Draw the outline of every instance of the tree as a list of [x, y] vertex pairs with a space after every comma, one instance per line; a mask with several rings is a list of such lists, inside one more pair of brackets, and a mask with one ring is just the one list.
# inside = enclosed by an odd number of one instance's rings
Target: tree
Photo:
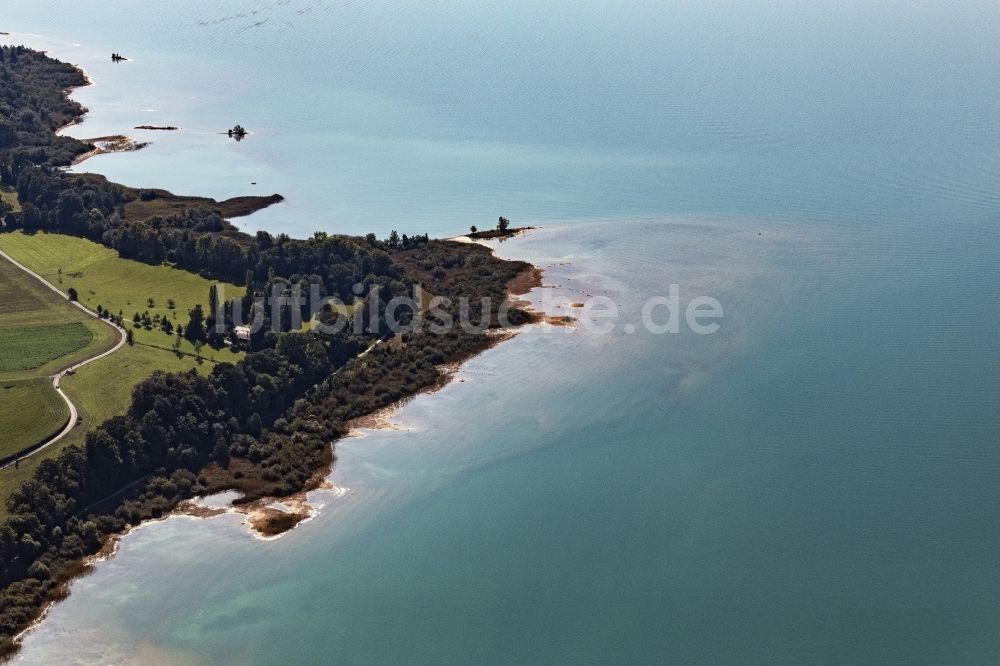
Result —
[[497, 229], [502, 232], [506, 232], [508, 229], [510, 223], [508, 219], [502, 216], [500, 216], [498, 222]]
[[126, 343], [130, 346], [134, 344], [134, 337], [132, 329], [127, 329], [126, 332]]
[[476, 225], [471, 225], [470, 228], [470, 233], [474, 234], [477, 233], [478, 230]]
[[0, 120], [0, 148], [5, 148], [12, 145], [16, 142], [16, 127], [5, 118]]
[[209, 300], [209, 308], [208, 317], [213, 319], [217, 318], [219, 307], [218, 286], [214, 283], [210, 285], [208, 298]]
[[400, 238], [398, 233], [396, 230], [392, 230], [386, 242], [387, 246], [392, 249], [398, 248], [400, 243]]
[[225, 320], [220, 311], [220, 306], [217, 285], [214, 283], [209, 286], [209, 310], [207, 314], [206, 321], [207, 337], [210, 343], [214, 345], [219, 343], [221, 337], [217, 331], [221, 328]]
[[260, 435], [263, 429], [261, 416], [257, 413], [253, 412], [247, 422], [247, 428], [250, 433], [256, 437]]
[[68, 297], [70, 301], [78, 301], [78, 291], [74, 288], [70, 287], [68, 290]]
[[256, 231], [256, 242], [259, 249], [264, 250], [270, 249], [274, 245], [273, 237], [267, 232], [262, 230]]
[[222, 467], [227, 468], [230, 462], [230, 448], [224, 437], [220, 436], [217, 439], [211, 455]]
[[55, 207], [53, 211], [58, 227], [67, 231], [72, 230], [78, 221], [83, 219], [84, 207], [84, 203], [80, 194], [76, 190], [68, 189], [60, 193], [57, 199]]
[[241, 321], [246, 322], [250, 315], [255, 296], [254, 272], [247, 270], [244, 282], [246, 289], [241, 305]]
[[202, 341], [206, 339], [204, 323], [205, 317], [201, 304], [196, 304], [189, 312], [189, 321], [187, 325], [184, 329], [184, 336], [190, 341]]

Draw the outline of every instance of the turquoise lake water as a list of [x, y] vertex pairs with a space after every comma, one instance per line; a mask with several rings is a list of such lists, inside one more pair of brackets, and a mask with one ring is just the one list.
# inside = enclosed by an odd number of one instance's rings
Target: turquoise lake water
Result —
[[[276, 541], [255, 540], [232, 514], [208, 520], [173, 518], [130, 534], [25, 640], [23, 662], [174, 663], [906, 662], [989, 663], [1000, 657], [1000, 232], [1000, 45], [1000, 7], [985, 2], [849, 3], [814, 8], [791, 2], [481, 3], [290, 2], [91, 5], [41, 2], [6, 9], [0, 31], [85, 67], [96, 83], [74, 95], [92, 111], [73, 136], [129, 133], [138, 124], [181, 125], [140, 152], [98, 157], [79, 166], [125, 183], [217, 197], [280, 191], [288, 201], [238, 222], [250, 230], [454, 234], [503, 216], [544, 228], [498, 246], [500, 254], [544, 266], [546, 287], [529, 296], [558, 315], [590, 294], [611, 298], [622, 313], [613, 333], [535, 326], [467, 363], [444, 389], [409, 402], [391, 419], [396, 426], [338, 442], [333, 490], [314, 493], [319, 515]], [[627, 333], [648, 297], [664, 295], [678, 283], [682, 300], [712, 295], [726, 310], [715, 335]], [[254, 133], [238, 144], [217, 132], [237, 122]], [[106, 60], [112, 50], [134, 58], [117, 66]]]

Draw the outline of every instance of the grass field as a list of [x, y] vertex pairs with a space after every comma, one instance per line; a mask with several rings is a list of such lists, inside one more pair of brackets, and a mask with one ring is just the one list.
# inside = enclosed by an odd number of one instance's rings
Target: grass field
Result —
[[62, 429], [70, 415], [68, 407], [52, 387], [49, 378], [37, 378], [10, 382], [0, 382], [0, 424], [2, 424], [2, 437], [0, 437], [0, 458], [19, 452], [41, 442]]
[[12, 206], [12, 212], [20, 212], [21, 208], [17, 193], [13, 188], [5, 187], [0, 187], [0, 199]]
[[0, 373], [34, 369], [70, 353], [86, 347], [93, 339], [94, 335], [82, 321], [73, 323], [39, 325], [19, 327], [7, 327], [0, 329]]
[[[206, 360], [199, 363], [196, 359], [186, 356], [179, 357], [172, 352], [141, 346], [125, 346], [116, 354], [83, 367], [73, 375], [64, 377], [60, 385], [77, 407], [81, 418], [81, 424], [67, 436], [68, 443], [82, 443], [86, 432], [110, 417], [123, 413], [131, 401], [132, 392], [136, 384], [156, 371], [179, 372], [195, 368], [202, 373], [209, 373], [215, 363]], [[96, 386], [102, 387], [100, 391], [91, 390]]]
[[112, 328], [90, 316], [44, 286], [36, 279], [5, 260], [0, 260], [0, 457], [16, 453], [39, 443], [62, 428], [69, 416], [69, 409], [53, 388], [49, 376], [75, 363], [112, 347], [118, 337]]
[[34, 278], [5, 260], [0, 260], [0, 381], [46, 376], [112, 346], [117, 338], [113, 329], [83, 312], [47, 288]]
[[[101, 306], [116, 314], [121, 312], [129, 327], [134, 313], [165, 316], [174, 326], [187, 324], [189, 310], [199, 303], [208, 312], [208, 291], [212, 282], [194, 274], [164, 265], [156, 266], [120, 258], [115, 251], [88, 240], [64, 235], [40, 233], [29, 235], [17, 232], [0, 235], [0, 249], [43, 276], [64, 291], [73, 288], [77, 290], [79, 301], [92, 309]], [[151, 330], [133, 329], [135, 342], [171, 350], [176, 338], [155, 327]], [[201, 353], [205, 359], [231, 362], [239, 358], [225, 349], [217, 351], [205, 346]], [[219, 283], [220, 300], [243, 295], [243, 288], [231, 284]], [[185, 339], [181, 347], [182, 352], [194, 354], [196, 349]]]
[[[116, 353], [80, 368], [74, 375], [66, 376], [61, 381], [62, 388], [79, 410], [80, 422], [67, 436], [52, 446], [21, 462], [19, 467], [0, 470], [0, 519], [7, 516], [6, 500], [17, 485], [28, 479], [41, 461], [56, 456], [65, 448], [73, 444], [83, 445], [87, 433], [108, 418], [125, 412], [130, 402], [132, 391], [137, 384], [158, 369], [170, 372], [186, 371], [195, 367], [199, 373], [209, 373], [214, 364], [204, 360], [200, 365], [193, 357], [179, 357], [171, 351], [164, 351], [142, 346], [125, 346]], [[0, 412], [0, 421], [6, 431], [8, 418]], [[48, 385], [52, 394], [66, 409], [65, 405]], [[39, 381], [48, 382], [47, 378]]]
[[[178, 323], [187, 324], [187, 311], [197, 303], [207, 306], [209, 281], [195, 275], [165, 266], [153, 266], [119, 258], [116, 252], [82, 239], [54, 234], [8, 234], [0, 234], [0, 248], [63, 290], [76, 288], [80, 301], [92, 309], [100, 305], [116, 313], [121, 309], [129, 325], [133, 312], [163, 315]], [[109, 417], [123, 413], [128, 408], [134, 386], [158, 369], [173, 372], [197, 368], [199, 372], [210, 373], [214, 358], [236, 363], [242, 355], [203, 347], [201, 363], [193, 356], [194, 348], [185, 340], [180, 357], [172, 351], [174, 337], [157, 330], [133, 329], [136, 344], [78, 369], [75, 374], [63, 377], [60, 385], [79, 410], [81, 422], [63, 440], [22, 462], [19, 467], [0, 470], [0, 517], [6, 515], [6, 498], [19, 483], [27, 479], [42, 460], [55, 456], [68, 445], [84, 443], [86, 434]], [[0, 261], [0, 337], [8, 329], [16, 331], [26, 327], [81, 322], [97, 337], [102, 334], [110, 347], [115, 337], [110, 328], [79, 310], [6, 261]], [[66, 409], [47, 378], [31, 385], [34, 395], [29, 392], [8, 404], [39, 405], [54, 397]], [[31, 371], [0, 373], [0, 381], [57, 371], [72, 355], [89, 356], [97, 343], [93, 342], [85, 349]], [[241, 288], [225, 284], [219, 291], [232, 296], [243, 293]], [[12, 355], [19, 354], [27, 341], [23, 338], [11, 342]], [[0, 433], [8, 432], [8, 415], [0, 414]], [[3, 361], [4, 348], [0, 346], [0, 365]], [[174, 300], [174, 308], [168, 306], [168, 299]]]

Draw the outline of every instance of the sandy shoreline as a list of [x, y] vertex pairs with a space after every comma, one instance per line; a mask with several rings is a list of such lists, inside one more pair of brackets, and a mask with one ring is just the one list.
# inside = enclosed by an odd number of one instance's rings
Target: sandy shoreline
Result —
[[[224, 507], [207, 506], [197, 498], [183, 501], [170, 513], [198, 518], [209, 518], [219, 515], [237, 513], [246, 516], [244, 523], [255, 537], [266, 540], [280, 538], [283, 534], [315, 517], [323, 506], [310, 503], [308, 493], [317, 490], [334, 490], [337, 486], [330, 480], [336, 457], [332, 455], [329, 464], [316, 472], [307, 484], [307, 488], [289, 496], [270, 496], [244, 504], [232, 503]], [[391, 404], [348, 421], [346, 437], [361, 437], [364, 430], [404, 430], [391, 420], [392, 416], [414, 399], [439, 391], [452, 382], [463, 365], [479, 354], [517, 335], [517, 330], [500, 329], [487, 332], [490, 337], [488, 346], [467, 358], [438, 366], [441, 374], [436, 382]], [[512, 297], [523, 295], [542, 285], [542, 270], [532, 265], [508, 283], [508, 294]], [[336, 447], [335, 441], [330, 443], [332, 453]], [[291, 515], [294, 520], [284, 518]], [[278, 531], [274, 527], [284, 527]]]
[[[574, 326], [578, 318], [568, 315], [556, 315], [536, 309], [530, 301], [516, 297], [525, 295], [535, 289], [546, 287], [543, 281], [544, 269], [533, 265], [515, 277], [508, 285], [508, 295], [513, 305], [523, 310], [532, 317], [532, 323], [539, 323], [543, 322], [552, 326]], [[480, 240], [465, 236], [449, 239], [461, 242], [476, 243], [493, 248], [484, 241], [493, 239]], [[517, 230], [516, 235], [528, 234], [537, 227], [528, 227]], [[580, 308], [584, 307], [584, 303], [574, 302], [569, 307]]]
[[315, 517], [322, 505], [309, 502], [308, 493], [318, 490], [333, 490], [334, 486], [327, 480], [331, 469], [327, 469], [322, 473], [323, 480], [315, 486], [286, 497], [267, 497], [244, 504], [235, 504], [230, 502], [225, 506], [214, 506], [204, 503], [214, 495], [194, 498], [182, 502], [168, 515], [183, 516], [198, 519], [212, 518], [216, 516], [237, 514], [244, 517], [242, 523], [253, 537], [263, 540], [273, 540], [279, 538], [301, 524]]
[[517, 330], [500, 330], [486, 331], [491, 338], [488, 346], [476, 353], [462, 360], [436, 366], [441, 374], [437, 382], [421, 389], [413, 394], [368, 414], [347, 421], [348, 431], [346, 437], [358, 437], [363, 436], [365, 430], [378, 430], [401, 431], [406, 429], [391, 421], [391, 417], [411, 401], [423, 395], [435, 393], [451, 383], [464, 364], [489, 349], [517, 335]]
[[[309, 503], [308, 493], [318, 490], [333, 490], [337, 487], [330, 479], [336, 459], [332, 453], [336, 445], [336, 440], [330, 443], [331, 451], [329, 462], [323, 467], [315, 471], [303, 490], [287, 496], [269, 496], [245, 503], [238, 502], [238, 498], [222, 507], [206, 505], [205, 500], [221, 493], [184, 500], [161, 517], [144, 521], [111, 540], [115, 543], [146, 523], [155, 523], [175, 515], [196, 518], [208, 518], [225, 514], [240, 514], [246, 517], [245, 523], [255, 537], [267, 540], [277, 538], [298, 525], [315, 517], [320, 507]], [[461, 360], [437, 366], [441, 374], [436, 382], [408, 396], [368, 414], [347, 421], [347, 437], [359, 436], [363, 430], [400, 430], [390, 417], [411, 401], [421, 396], [439, 391], [450, 383], [465, 363], [487, 350], [517, 335], [517, 330], [498, 329], [488, 331], [489, 344], [481, 350]], [[508, 293], [512, 296], [522, 295], [541, 285], [542, 270], [532, 266], [510, 281]], [[278, 531], [271, 530], [269, 525], [280, 514], [294, 516], [298, 519]], [[94, 557], [93, 564], [113, 555], [114, 547], [105, 554], [106, 547]]]
[[94, 145], [93, 149], [74, 158], [72, 165], [75, 166], [92, 157], [104, 154], [135, 151], [148, 146], [150, 142], [141, 142], [131, 137], [120, 135], [107, 135], [109, 136], [98, 137], [80, 140], [86, 143]]

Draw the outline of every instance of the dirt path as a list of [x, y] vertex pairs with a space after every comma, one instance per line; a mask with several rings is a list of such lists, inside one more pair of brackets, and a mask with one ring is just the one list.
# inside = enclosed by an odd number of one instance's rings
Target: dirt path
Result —
[[[66, 425], [59, 433], [24, 455], [0, 467], [2, 469], [13, 466], [64, 438], [75, 426], [79, 416], [77, 408], [60, 387], [60, 381], [63, 376], [75, 372], [78, 368], [107, 356], [119, 350], [126, 342], [126, 333], [124, 329], [108, 320], [102, 319], [96, 313], [77, 301], [69, 301], [75, 306], [90, 316], [115, 329], [118, 335], [118, 340], [112, 348], [95, 355], [66, 368], [51, 376], [53, 387], [69, 408], [70, 417]], [[33, 271], [14, 259], [4, 252], [0, 250], [0, 257], [32, 276], [64, 299], [69, 300], [68, 295], [63, 292], [39, 274]]]

